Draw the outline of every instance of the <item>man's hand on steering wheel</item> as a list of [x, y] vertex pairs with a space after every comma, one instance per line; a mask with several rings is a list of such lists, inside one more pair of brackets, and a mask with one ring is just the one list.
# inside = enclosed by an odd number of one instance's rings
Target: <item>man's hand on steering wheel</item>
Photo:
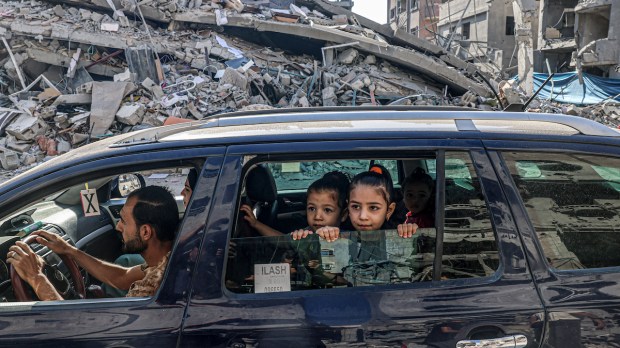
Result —
[[35, 280], [38, 276], [44, 276], [43, 269], [45, 262], [42, 257], [36, 254], [25, 242], [17, 241], [15, 245], [11, 246], [7, 255], [7, 263], [13, 265], [19, 276], [30, 284], [33, 284]]
[[[30, 284], [39, 300], [62, 300], [64, 296], [85, 298], [85, 287], [84, 280], [77, 264], [69, 254], [75, 248], [59, 236], [45, 231], [39, 230], [26, 237], [23, 241], [17, 241], [15, 245], [11, 246], [7, 255], [7, 262], [11, 265], [10, 270], [11, 280], [15, 296], [18, 301], [31, 301], [34, 297], [26, 290], [26, 286]], [[33, 251], [29, 245], [35, 242], [47, 247], [53, 252], [57, 254], [68, 269], [68, 278], [53, 265], [47, 265], [43, 258]], [[49, 278], [52, 274], [54, 279]]]
[[71, 253], [76, 248], [72, 246], [58, 234], [48, 232], [43, 230], [36, 231], [36, 242], [48, 248], [58, 255], [66, 255]]

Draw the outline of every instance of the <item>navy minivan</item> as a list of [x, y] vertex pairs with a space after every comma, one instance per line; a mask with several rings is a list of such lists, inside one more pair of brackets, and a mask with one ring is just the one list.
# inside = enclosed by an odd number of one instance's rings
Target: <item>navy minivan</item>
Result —
[[[98, 141], [47, 162], [0, 185], [0, 346], [96, 347], [589, 347], [620, 346], [620, 132], [592, 121], [564, 115], [488, 112], [451, 108], [372, 107], [276, 110], [220, 115], [200, 121], [138, 131]], [[120, 235], [114, 229], [127, 193], [139, 186], [158, 184], [157, 178], [182, 184], [191, 167], [200, 173], [187, 208], [178, 197], [182, 220], [163, 282], [155, 297], [125, 298], [123, 292], [107, 286], [81, 269], [71, 270], [66, 261], [39, 245], [32, 246], [49, 264], [47, 275], [67, 300], [42, 302], [28, 290], [26, 297], [13, 290], [16, 279], [4, 261], [8, 247], [23, 237], [24, 228], [33, 225], [61, 235], [83, 251], [112, 263], [140, 263], [138, 255], [122, 255]], [[291, 231], [309, 229], [308, 187], [325, 174], [337, 170], [350, 178], [378, 164], [390, 173], [394, 186], [394, 212], [380, 230], [355, 232], [344, 213], [338, 239], [330, 243], [316, 235], [294, 241]], [[412, 238], [401, 238], [394, 227], [406, 221], [406, 178], [414, 172], [426, 173], [432, 183], [428, 204], [433, 223], [418, 229]], [[96, 190], [96, 198], [85, 205], [79, 194], [87, 188]], [[280, 233], [268, 235], [257, 230], [256, 222]], [[246, 218], [250, 209], [255, 220]]]

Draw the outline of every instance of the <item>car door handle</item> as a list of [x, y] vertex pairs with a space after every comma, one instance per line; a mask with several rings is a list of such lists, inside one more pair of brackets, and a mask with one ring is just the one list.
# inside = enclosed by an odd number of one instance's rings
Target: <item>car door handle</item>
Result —
[[476, 348], [480, 347], [489, 348], [524, 348], [528, 342], [526, 336], [522, 335], [516, 335], [512, 336], [508, 336], [501, 338], [488, 339], [476, 340], [462, 340], [457, 342], [456, 347], [459, 348]]

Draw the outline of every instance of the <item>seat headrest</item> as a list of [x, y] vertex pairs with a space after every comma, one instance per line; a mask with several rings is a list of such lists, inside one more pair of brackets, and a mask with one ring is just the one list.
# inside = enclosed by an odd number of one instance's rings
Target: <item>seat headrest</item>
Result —
[[250, 170], [246, 179], [246, 192], [249, 199], [253, 201], [264, 202], [274, 202], [277, 198], [277, 190], [274, 178], [269, 168], [262, 164], [256, 166]]

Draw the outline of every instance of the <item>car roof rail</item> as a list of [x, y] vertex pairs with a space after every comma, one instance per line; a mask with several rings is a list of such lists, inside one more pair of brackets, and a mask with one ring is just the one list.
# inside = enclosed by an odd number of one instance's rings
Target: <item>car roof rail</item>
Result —
[[[398, 106], [358, 106], [356, 107], [323, 107], [276, 109], [252, 111], [242, 111], [209, 116], [201, 120], [164, 127], [150, 128], [133, 134], [115, 143], [111, 147], [124, 146], [156, 142], [162, 138], [194, 129], [233, 126], [316, 121], [324, 121], [387, 120], [454, 120], [457, 124], [457, 128], [461, 131], [477, 131], [474, 121], [479, 120], [530, 121], [546, 122], [570, 127], [584, 135], [615, 137], [619, 137], [620, 133], [616, 130], [594, 121], [576, 116], [522, 112], [489, 111], [460, 107]], [[467, 127], [463, 127], [464, 123], [457, 120], [469, 120]]]

